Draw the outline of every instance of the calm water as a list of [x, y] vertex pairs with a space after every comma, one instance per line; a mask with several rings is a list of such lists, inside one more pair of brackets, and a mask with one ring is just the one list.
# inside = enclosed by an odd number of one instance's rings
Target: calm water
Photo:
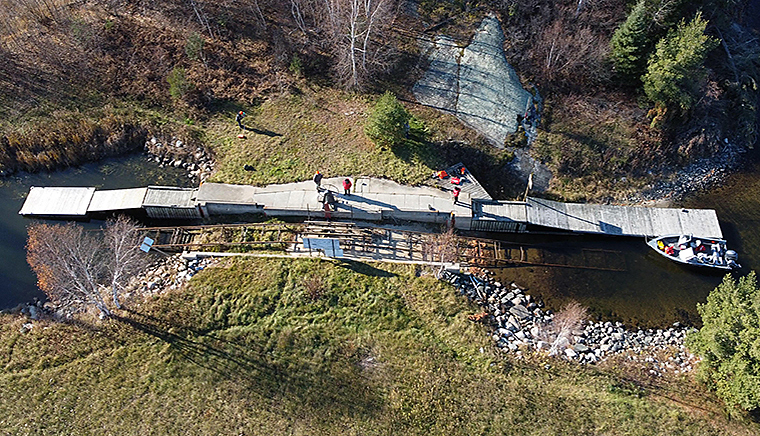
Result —
[[[666, 326], [677, 321], [693, 324], [700, 322], [695, 303], [706, 301], [707, 294], [722, 281], [722, 275], [683, 267], [656, 254], [639, 239], [607, 239], [576, 236], [541, 242], [542, 246], [552, 251], [580, 258], [579, 247], [583, 247], [619, 251], [627, 268], [627, 272], [609, 272], [538, 267], [508, 269], [497, 272], [503, 282], [514, 281], [529, 288], [532, 293], [543, 298], [549, 307], [556, 309], [573, 299], [587, 306], [596, 317], [622, 321], [629, 325], [654, 326]], [[731, 177], [723, 187], [688, 199], [678, 206], [716, 209], [727, 244], [739, 253], [742, 270], [734, 274], [738, 276], [760, 268], [760, 167], [760, 163], [756, 163], [743, 172]], [[760, 0], [750, 0], [743, 24], [760, 36]], [[759, 156], [754, 156], [754, 162], [760, 162]], [[757, 120], [760, 126], [760, 113]]]
[[0, 260], [0, 309], [12, 307], [20, 303], [31, 301], [34, 297], [43, 298], [42, 293], [36, 288], [36, 279], [25, 260], [26, 227], [32, 220], [21, 217], [18, 213], [31, 186], [91, 186], [107, 189], [112, 189], [153, 185], [189, 186], [194, 182], [180, 170], [173, 168], [160, 168], [140, 154], [113, 159], [53, 173], [23, 174], [0, 180]]
[[[595, 317], [606, 320], [618, 320], [627, 324], [652, 327], [669, 325], [677, 321], [694, 325], [700, 323], [695, 303], [706, 301], [708, 293], [719, 284], [724, 276], [722, 272], [683, 266], [662, 257], [646, 246], [643, 239], [578, 236], [552, 237], [522, 236], [511, 241], [535, 244], [550, 253], [567, 255], [572, 263], [579, 264], [583, 262], [582, 248], [616, 251], [608, 266], [624, 266], [626, 272], [599, 271], [546, 267], [525, 267], [504, 269], [496, 272], [502, 282], [514, 282], [529, 289], [530, 293], [543, 299], [549, 307], [556, 310], [571, 300], [576, 300], [589, 308]], [[755, 163], [743, 171], [730, 177], [722, 187], [689, 198], [676, 206], [715, 209], [725, 238], [730, 248], [738, 252], [742, 269], [733, 274], [737, 277], [760, 268], [760, 162], [757, 155], [752, 157]], [[602, 265], [597, 258], [593, 265]], [[586, 259], [595, 260], [587, 255]]]

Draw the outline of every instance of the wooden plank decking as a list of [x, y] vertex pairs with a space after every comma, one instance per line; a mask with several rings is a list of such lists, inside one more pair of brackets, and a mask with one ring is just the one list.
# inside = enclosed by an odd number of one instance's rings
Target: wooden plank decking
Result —
[[140, 209], [143, 204], [148, 188], [142, 188], [120, 189], [95, 191], [89, 206], [86, 212], [101, 212], [117, 210], [123, 210]]
[[705, 209], [657, 208], [566, 203], [529, 197], [526, 206], [527, 223], [575, 232], [630, 236], [656, 236], [672, 234], [693, 234], [703, 237], [722, 238], [722, 234], [715, 210]]
[[85, 216], [88, 211], [88, 207], [95, 192], [95, 188], [89, 187], [31, 187], [29, 194], [18, 214], [32, 216], [60, 216], [64, 217]]
[[[455, 226], [460, 229], [505, 232], [523, 232], [531, 225], [573, 232], [628, 236], [658, 236], [672, 234], [693, 234], [700, 237], [723, 238], [715, 210], [704, 209], [657, 208], [565, 203], [529, 197], [526, 202], [497, 201], [473, 198], [463, 191], [459, 203], [454, 204], [450, 192], [436, 188], [403, 186], [388, 180], [369, 178], [356, 178], [352, 195], [342, 195], [341, 177], [323, 179], [323, 188], [328, 187], [336, 194], [336, 211], [331, 212], [333, 218], [355, 220], [399, 220], [433, 223], [447, 222], [453, 213], [456, 218]], [[249, 212], [263, 212], [270, 216], [295, 216], [309, 219], [324, 215], [313, 181], [260, 187], [207, 183], [198, 188], [151, 187], [96, 192], [94, 188], [32, 188], [20, 214], [34, 216], [84, 216], [87, 212], [134, 209], [143, 195], [141, 206], [153, 217], [196, 219], [201, 217], [201, 209], [208, 216]]]

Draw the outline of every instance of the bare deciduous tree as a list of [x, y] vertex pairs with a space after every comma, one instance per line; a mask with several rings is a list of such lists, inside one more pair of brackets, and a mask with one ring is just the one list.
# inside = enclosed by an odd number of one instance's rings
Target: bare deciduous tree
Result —
[[430, 235], [423, 241], [422, 245], [423, 255], [426, 260], [437, 262], [452, 263], [457, 261], [458, 257], [458, 239], [454, 232], [453, 227], [448, 227], [444, 232]]
[[573, 337], [577, 332], [581, 330], [582, 324], [587, 316], [587, 309], [574, 300], [565, 306], [566, 307], [555, 315], [551, 323], [545, 325], [541, 331], [541, 335], [550, 345], [548, 353], [551, 356], [561, 353], [563, 349], [573, 343]]
[[137, 231], [138, 223], [124, 216], [120, 216], [119, 218], [107, 224], [104, 234], [107, 258], [106, 265], [108, 270], [113, 301], [117, 308], [122, 308], [118, 296], [123, 290], [125, 285], [131, 277], [144, 268], [147, 262], [147, 258], [144, 253], [139, 250], [142, 235]]
[[326, 42], [335, 59], [334, 69], [337, 80], [348, 88], [360, 88], [369, 77], [388, 66], [388, 46], [385, 42], [384, 38], [394, 19], [394, 0], [291, 0], [291, 12], [297, 26], [306, 34], [308, 26]]
[[80, 311], [89, 306], [95, 306], [104, 317], [112, 315], [105, 297], [110, 293], [116, 306], [121, 307], [118, 297], [119, 292], [134, 273], [139, 270], [146, 260], [138, 248], [139, 236], [136, 223], [123, 217], [116, 220], [108, 222], [103, 235], [86, 231], [80, 226], [71, 223], [64, 225], [32, 224], [28, 230], [27, 259], [33, 270], [37, 274], [39, 288], [57, 305], [75, 311]]

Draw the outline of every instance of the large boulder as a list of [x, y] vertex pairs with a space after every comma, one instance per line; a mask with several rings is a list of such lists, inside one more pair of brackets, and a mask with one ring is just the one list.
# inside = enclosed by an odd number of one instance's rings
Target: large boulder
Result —
[[492, 14], [484, 19], [470, 44], [464, 48], [458, 47], [452, 39], [444, 36], [437, 37], [431, 50], [428, 51], [429, 68], [413, 88], [417, 100], [424, 104], [444, 110], [454, 112], [458, 118], [482, 134], [497, 147], [503, 147], [506, 136], [516, 131], [518, 126], [518, 117], [524, 114], [532, 100], [532, 95], [523, 88], [515, 71], [507, 62], [503, 51], [504, 35], [498, 19]]

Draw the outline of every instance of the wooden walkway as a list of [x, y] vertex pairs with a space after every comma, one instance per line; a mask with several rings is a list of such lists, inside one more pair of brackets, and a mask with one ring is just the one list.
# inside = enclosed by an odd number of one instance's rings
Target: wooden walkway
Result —
[[704, 209], [657, 208], [565, 203], [529, 197], [526, 202], [495, 201], [486, 197], [477, 181], [468, 174], [472, 180], [460, 196], [460, 202], [454, 204], [449, 186], [433, 187], [426, 186], [416, 187], [404, 186], [388, 180], [362, 177], [354, 180], [354, 189], [350, 195], [344, 195], [341, 187], [342, 177], [324, 179], [321, 187], [332, 191], [336, 200], [334, 211], [325, 212], [314, 183], [310, 181], [261, 187], [212, 183], [205, 183], [199, 188], [152, 187], [104, 191], [98, 191], [93, 188], [48, 188], [32, 187], [20, 214], [27, 216], [82, 217], [92, 213], [111, 213], [142, 209], [152, 218], [200, 220], [222, 215], [263, 214], [270, 217], [293, 217], [307, 220], [324, 219], [377, 222], [396, 221], [443, 224], [455, 217], [455, 228], [463, 230], [505, 232], [525, 232], [530, 230], [551, 229], [571, 232], [623, 236], [649, 237], [676, 234], [692, 234], [699, 237], [723, 238], [715, 210]]
[[695, 209], [639, 207], [570, 203], [564, 203], [529, 197], [526, 202], [482, 202], [473, 205], [473, 215], [472, 230], [487, 231], [505, 231], [522, 232], [527, 231], [527, 225], [537, 226], [577, 233], [601, 234], [616, 236], [627, 236], [650, 237], [679, 234], [691, 234], [709, 238], [723, 238], [716, 211], [708, 209]]

